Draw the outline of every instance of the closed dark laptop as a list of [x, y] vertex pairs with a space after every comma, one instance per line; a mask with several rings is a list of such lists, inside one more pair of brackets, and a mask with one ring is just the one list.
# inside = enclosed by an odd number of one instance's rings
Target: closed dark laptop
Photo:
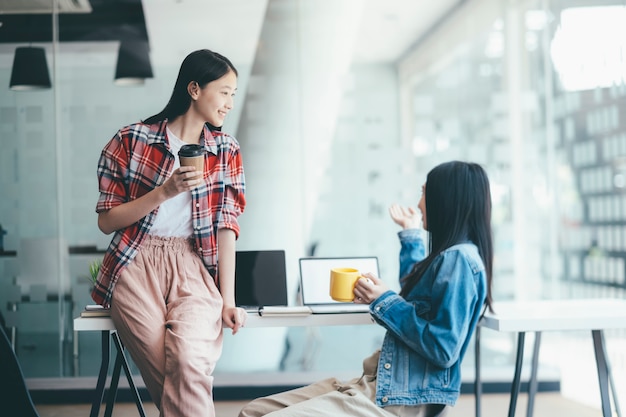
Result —
[[288, 301], [287, 292], [286, 262], [284, 250], [255, 250], [251, 251], [236, 251], [235, 287], [235, 299], [237, 306], [250, 310], [255, 310], [263, 306], [286, 306]]

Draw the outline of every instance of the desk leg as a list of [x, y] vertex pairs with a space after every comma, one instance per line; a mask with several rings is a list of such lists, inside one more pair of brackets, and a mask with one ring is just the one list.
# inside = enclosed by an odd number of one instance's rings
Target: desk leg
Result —
[[622, 417], [621, 411], [620, 409], [617, 391], [615, 383], [613, 379], [611, 370], [607, 358], [607, 367], [609, 379], [615, 410], [617, 417]]
[[615, 403], [618, 416], [621, 414], [619, 409], [618, 400], [616, 395], [614, 383], [611, 375], [605, 348], [603, 333], [601, 330], [592, 330], [593, 339], [599, 382], [603, 416], [608, 417], [612, 417], [611, 405], [609, 393], [609, 381], [613, 390], [613, 399]]
[[508, 416], [512, 417], [515, 415], [517, 399], [520, 389], [521, 372], [523, 360], [524, 350], [525, 332], [518, 332], [518, 343], [514, 376], [511, 389], [511, 393]]
[[[117, 352], [115, 361], [108, 393], [107, 398], [107, 402], [104, 417], [111, 417], [113, 408], [116, 400], [117, 392], [121, 370], [122, 364], [122, 359], [119, 352]], [[112, 338], [114, 333], [112, 333]]]
[[534, 412], [534, 401], [538, 388], [537, 374], [538, 366], [539, 351], [540, 347], [542, 333], [538, 331], [539, 332], [535, 332], [535, 339], [534, 343], [531, 370], [530, 380], [529, 381], [528, 394], [527, 417], [532, 417]]
[[132, 374], [125, 356], [124, 352], [124, 348], [118, 335], [117, 332], [113, 332], [112, 336], [117, 349], [117, 354], [125, 371], [131, 392], [134, 397], [139, 413], [141, 417], [146, 417], [142, 402], [140, 396], [133, 379]]
[[[621, 411], [620, 409], [617, 391], [615, 383], [613, 379], [612, 373], [609, 361], [607, 356], [606, 362], [609, 381], [613, 398], [613, 401], [617, 417], [622, 417]], [[602, 338], [602, 342], [604, 346], [604, 338]], [[606, 357], [606, 352], [605, 355]]]
[[475, 397], [475, 417], [481, 417], [481, 408], [482, 386], [481, 375], [480, 370], [481, 366], [480, 357], [480, 326], [477, 326], [475, 330], [475, 383], [474, 387]]
[[102, 357], [100, 369], [95, 393], [90, 414], [90, 417], [98, 417], [101, 403], [104, 397], [104, 393], [106, 380], [108, 369], [110, 355], [109, 342], [109, 331], [101, 331], [101, 343]]
[[79, 366], [79, 335], [77, 331], [73, 331], [73, 373], [74, 377], [79, 377], [80, 373]]

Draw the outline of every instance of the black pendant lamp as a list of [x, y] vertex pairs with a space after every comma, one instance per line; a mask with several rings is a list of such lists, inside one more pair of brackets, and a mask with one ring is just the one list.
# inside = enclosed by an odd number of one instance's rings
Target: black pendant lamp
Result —
[[47, 89], [51, 88], [51, 81], [46, 60], [45, 49], [40, 47], [18, 47], [15, 52], [10, 82], [10, 89], [17, 91], [30, 91], [34, 90]]
[[115, 77], [115, 84], [120, 86], [143, 85], [146, 78], [152, 78], [153, 74], [150, 61], [149, 52], [149, 46], [147, 41], [121, 41], [118, 54]]

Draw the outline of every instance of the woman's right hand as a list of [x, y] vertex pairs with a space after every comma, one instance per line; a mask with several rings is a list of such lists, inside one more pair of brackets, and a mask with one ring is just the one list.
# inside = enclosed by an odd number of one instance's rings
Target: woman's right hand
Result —
[[165, 183], [140, 197], [134, 200], [124, 203], [98, 214], [98, 226], [103, 233], [108, 234], [128, 226], [138, 221], [149, 213], [165, 201], [183, 192], [191, 190], [202, 183], [203, 179], [192, 179], [199, 174], [194, 167], [186, 166], [175, 170]]
[[377, 299], [389, 289], [383, 281], [371, 273], [368, 272], [363, 274], [361, 278], [355, 283], [354, 293], [355, 297], [354, 302], [361, 304], [369, 304]]
[[397, 204], [392, 204], [389, 209], [390, 216], [395, 223], [399, 225], [404, 229], [416, 229], [421, 228], [422, 223], [421, 220], [421, 215], [418, 210], [417, 210], [412, 207], [404, 207]]
[[191, 166], [181, 166], [181, 167], [173, 171], [172, 175], [161, 186], [167, 199], [174, 197], [182, 192], [189, 191], [201, 184], [203, 180], [202, 178], [194, 179], [199, 173]]

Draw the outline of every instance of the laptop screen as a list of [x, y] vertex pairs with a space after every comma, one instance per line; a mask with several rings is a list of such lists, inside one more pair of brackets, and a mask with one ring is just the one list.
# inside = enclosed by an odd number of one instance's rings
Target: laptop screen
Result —
[[235, 285], [235, 299], [237, 306], [244, 307], [277, 306], [284, 306], [288, 303], [285, 251], [281, 250], [258, 250], [254, 251], [236, 251]]
[[301, 292], [304, 305], [329, 304], [343, 304], [332, 299], [329, 294], [330, 280], [330, 269], [337, 267], [344, 267], [357, 269], [362, 273], [370, 272], [379, 277], [378, 261], [377, 257], [350, 257], [316, 258], [302, 258], [299, 260], [300, 268]]

